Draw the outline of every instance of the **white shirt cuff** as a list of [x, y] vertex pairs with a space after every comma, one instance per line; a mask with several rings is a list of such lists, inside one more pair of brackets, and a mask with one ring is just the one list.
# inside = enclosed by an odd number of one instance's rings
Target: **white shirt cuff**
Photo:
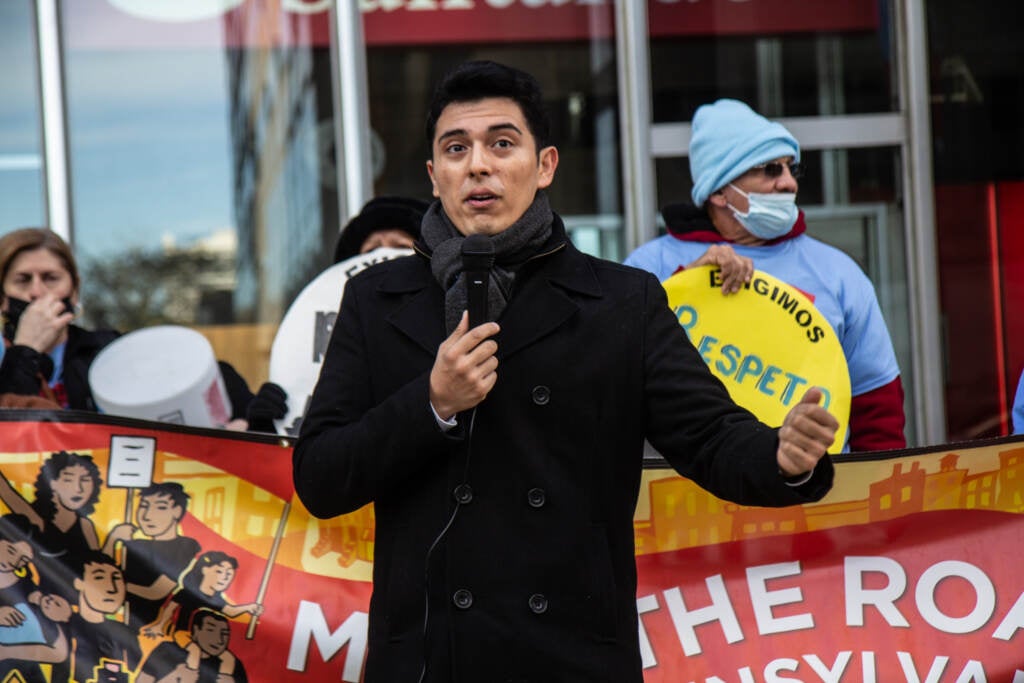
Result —
[[446, 420], [441, 418], [432, 404], [429, 404], [438, 426], [442, 432], [447, 432], [457, 426], [457, 414], [452, 416], [450, 419]]
[[[814, 473], [814, 468], [803, 475], [800, 479], [795, 481], [790, 481], [788, 478], [785, 482], [787, 486], [796, 487], [800, 486], [806, 483], [812, 477]], [[786, 474], [782, 473], [785, 478]]]

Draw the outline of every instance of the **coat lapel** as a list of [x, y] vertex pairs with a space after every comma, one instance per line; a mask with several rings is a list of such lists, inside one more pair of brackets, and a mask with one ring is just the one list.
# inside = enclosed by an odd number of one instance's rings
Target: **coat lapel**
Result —
[[565, 247], [560, 251], [541, 258], [537, 270], [527, 275], [525, 280], [514, 294], [499, 322], [501, 330], [497, 337], [499, 359], [505, 359], [545, 337], [564, 324], [577, 313], [580, 307], [578, 297], [582, 296], [594, 298], [601, 296], [601, 288], [588, 260], [567, 241]]
[[446, 336], [443, 319], [444, 302], [442, 291], [433, 278], [427, 265], [419, 256], [409, 257], [409, 267], [395, 270], [379, 285], [378, 291], [386, 295], [410, 295], [387, 316], [388, 322], [432, 355], [436, 355], [439, 346]]

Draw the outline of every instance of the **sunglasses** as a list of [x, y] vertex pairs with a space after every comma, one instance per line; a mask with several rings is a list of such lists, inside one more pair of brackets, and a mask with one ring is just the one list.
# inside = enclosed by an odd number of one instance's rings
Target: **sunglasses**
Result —
[[790, 173], [795, 180], [803, 176], [804, 170], [804, 166], [797, 162], [782, 162], [774, 161], [756, 165], [751, 168], [752, 171], [759, 171], [769, 178], [777, 178], [782, 175], [784, 167], [788, 168]]

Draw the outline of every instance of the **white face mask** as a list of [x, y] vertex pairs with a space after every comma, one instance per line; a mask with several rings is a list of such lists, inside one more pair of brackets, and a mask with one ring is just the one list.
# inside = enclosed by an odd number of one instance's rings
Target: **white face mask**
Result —
[[730, 204], [727, 204], [735, 217], [745, 229], [758, 238], [768, 240], [783, 236], [793, 228], [798, 216], [798, 209], [795, 202], [796, 193], [747, 193], [730, 183], [729, 186], [747, 198], [749, 206], [747, 213], [742, 213]]

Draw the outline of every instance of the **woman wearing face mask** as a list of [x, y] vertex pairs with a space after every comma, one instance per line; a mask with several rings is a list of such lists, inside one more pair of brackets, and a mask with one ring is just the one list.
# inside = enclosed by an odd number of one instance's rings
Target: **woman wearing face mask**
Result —
[[664, 281], [679, 270], [710, 264], [720, 266], [723, 295], [733, 294], [751, 280], [755, 267], [805, 292], [833, 327], [842, 346], [850, 374], [852, 397], [847, 450], [862, 451], [905, 447], [903, 391], [893, 346], [870, 279], [848, 255], [807, 235], [804, 217], [796, 202], [800, 172], [800, 150], [798, 142], [784, 126], [763, 117], [738, 100], [724, 99], [700, 107], [694, 115], [689, 151], [693, 203], [670, 204], [661, 210], [669, 233], [637, 248], [624, 263], [648, 270]]
[[0, 362], [0, 392], [26, 396], [42, 396], [65, 408], [96, 410], [88, 383], [88, 367], [99, 352], [119, 335], [113, 330], [88, 331], [74, 324], [80, 289], [79, 271], [69, 247], [54, 231], [38, 228], [24, 228], [0, 236], [0, 312], [3, 318], [3, 346]]
[[[24, 228], [0, 236], [0, 313], [3, 319], [3, 345], [0, 349], [0, 405], [18, 406], [15, 396], [43, 398], [64, 408], [97, 411], [88, 382], [89, 367], [99, 352], [120, 335], [114, 330], [86, 330], [74, 324], [79, 301], [80, 281], [77, 265], [69, 246], [55, 232], [40, 228]], [[232, 406], [232, 419], [225, 427], [238, 431], [274, 431], [273, 421], [287, 413], [286, 395], [280, 386], [267, 382], [253, 395], [246, 382], [230, 364], [220, 361], [219, 366]]]

